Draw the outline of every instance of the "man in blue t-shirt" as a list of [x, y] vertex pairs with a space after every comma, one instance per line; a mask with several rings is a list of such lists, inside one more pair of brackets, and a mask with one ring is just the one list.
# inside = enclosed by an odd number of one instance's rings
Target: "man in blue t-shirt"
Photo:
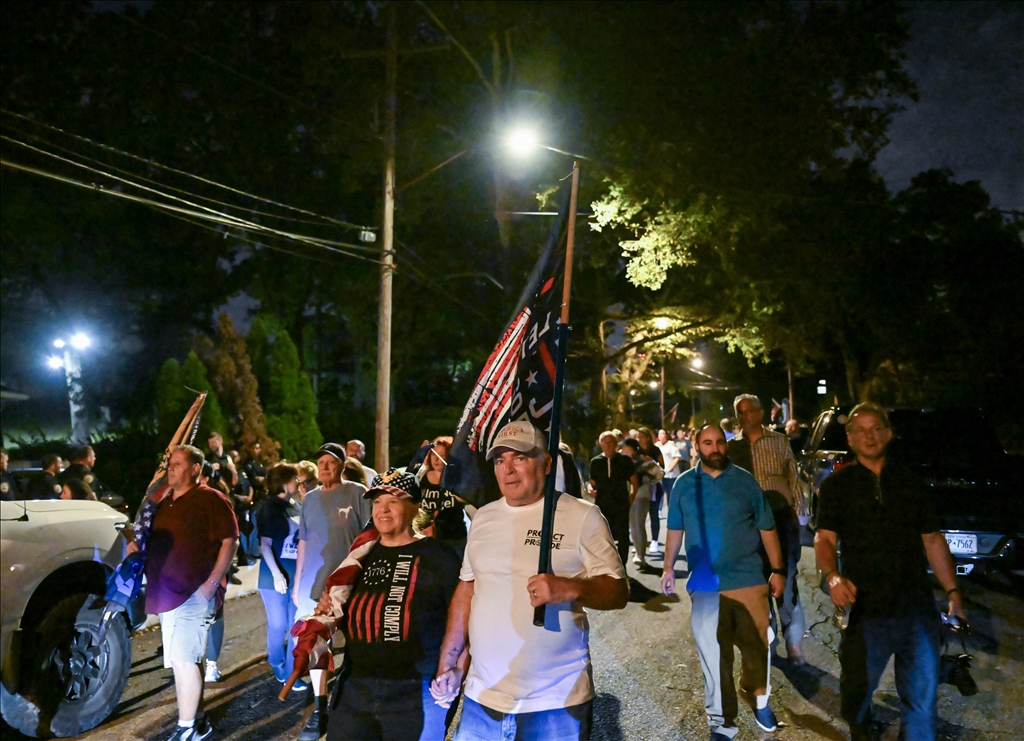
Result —
[[[735, 721], [739, 709], [732, 675], [733, 645], [739, 647], [742, 657], [740, 688], [753, 707], [756, 724], [766, 732], [776, 731], [777, 721], [767, 702], [770, 694], [769, 613], [768, 595], [781, 596], [785, 587], [785, 571], [772, 512], [758, 483], [750, 473], [730, 463], [724, 430], [714, 424], [704, 426], [696, 437], [701, 461], [676, 479], [670, 498], [662, 590], [667, 596], [675, 592], [675, 565], [685, 530], [687, 567], [690, 573], [687, 590], [691, 598], [691, 626], [699, 654], [705, 683], [705, 701], [712, 741], [732, 739], [738, 731]], [[766, 551], [773, 571], [766, 585], [761, 548]]]

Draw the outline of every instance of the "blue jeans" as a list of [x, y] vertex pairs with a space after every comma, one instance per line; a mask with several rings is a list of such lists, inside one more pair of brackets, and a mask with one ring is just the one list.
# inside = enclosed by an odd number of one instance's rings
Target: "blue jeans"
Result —
[[218, 661], [223, 644], [224, 638], [225, 626], [223, 613], [221, 613], [214, 621], [210, 627], [206, 656], [207, 660], [214, 662]]
[[776, 616], [772, 613], [772, 626], [778, 642], [781, 638], [787, 644], [800, 646], [805, 630], [805, 619], [798, 586], [798, 568], [802, 553], [800, 541], [800, 528], [796, 512], [793, 507], [788, 505], [773, 510], [781, 550], [787, 574], [784, 594], [778, 601], [778, 616], [781, 626], [777, 625]]
[[512, 714], [500, 713], [465, 697], [459, 724], [454, 736], [454, 741], [585, 741], [590, 738], [592, 723], [592, 701], [562, 709]]
[[436, 704], [429, 691], [430, 678], [397, 680], [349, 676], [341, 686], [337, 705], [330, 714], [326, 741], [443, 741], [446, 733], [445, 722], [447, 710]]
[[937, 715], [937, 693], [940, 659], [940, 622], [934, 613], [908, 616], [862, 619], [854, 611], [840, 647], [841, 678], [840, 682], [841, 714], [849, 725], [854, 740], [870, 738], [872, 695], [891, 656], [895, 654], [895, 679], [902, 710], [899, 739], [909, 741], [933, 741], [936, 735]]
[[283, 595], [272, 589], [258, 589], [267, 613], [267, 648], [268, 660], [278, 681], [285, 681], [292, 673], [294, 660], [291, 650], [289, 632], [295, 622], [296, 608], [290, 597], [290, 589]]

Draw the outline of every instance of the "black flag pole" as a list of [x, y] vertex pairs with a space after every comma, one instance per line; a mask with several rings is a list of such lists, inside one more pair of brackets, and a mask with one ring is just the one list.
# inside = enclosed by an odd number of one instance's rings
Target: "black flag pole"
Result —
[[[544, 510], [541, 533], [538, 574], [550, 573], [551, 568], [551, 552], [554, 516], [557, 503], [555, 488], [559, 457], [560, 422], [569, 330], [569, 312], [572, 276], [575, 224], [578, 194], [579, 174], [578, 163], [573, 164], [568, 221], [562, 298], [560, 320], [557, 330], [558, 343], [556, 359], [556, 367], [548, 443], [552, 465], [546, 481]], [[543, 627], [545, 622], [545, 604], [535, 608], [533, 622], [535, 626]]]

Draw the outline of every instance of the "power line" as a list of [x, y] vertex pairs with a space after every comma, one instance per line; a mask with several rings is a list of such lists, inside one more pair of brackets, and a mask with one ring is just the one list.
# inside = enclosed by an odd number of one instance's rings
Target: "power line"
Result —
[[84, 164], [76, 162], [4, 135], [0, 135], [0, 139], [16, 144], [38, 153], [127, 185], [151, 193], [185, 204], [195, 209], [199, 209], [219, 218], [222, 222], [236, 226], [256, 231], [261, 231], [279, 236], [322, 246], [332, 245], [358, 249], [365, 251], [373, 251], [369, 247], [291, 233], [278, 230], [229, 214], [223, 213], [211, 208], [193, 203], [185, 199], [164, 193], [160, 191], [111, 174]]
[[70, 137], [118, 155], [127, 157], [154, 167], [197, 180], [206, 184], [214, 186], [242, 196], [307, 215], [316, 217], [337, 225], [353, 229], [375, 231], [377, 227], [359, 225], [319, 214], [315, 212], [266, 198], [169, 166], [93, 140], [78, 134], [73, 133], [0, 107], [0, 113], [12, 116], [24, 121]]
[[0, 124], [10, 130], [57, 150], [86, 161], [93, 162], [111, 170], [163, 188], [172, 191], [228, 208], [238, 209], [254, 214], [280, 220], [323, 227], [335, 227], [335, 225], [322, 222], [285, 216], [249, 207], [240, 206], [205, 196], [186, 190], [165, 184], [134, 172], [117, 167], [97, 158], [91, 157], [44, 139], [38, 135], [23, 131], [9, 124]]
[[[12, 162], [5, 159], [0, 159], [0, 164], [9, 168], [41, 176], [81, 188], [99, 192], [149, 206], [161, 211], [182, 214], [232, 227], [247, 229], [246, 224], [237, 218], [224, 218], [213, 213], [197, 211], [110, 189], [97, 184], [91, 184], [36, 168]], [[266, 230], [279, 236], [285, 237], [297, 242], [309, 244], [335, 253], [380, 265], [379, 260], [365, 257], [330, 245], [344, 243], [331, 243], [327, 240], [320, 240], [273, 230]], [[257, 225], [255, 231], [265, 230]]]

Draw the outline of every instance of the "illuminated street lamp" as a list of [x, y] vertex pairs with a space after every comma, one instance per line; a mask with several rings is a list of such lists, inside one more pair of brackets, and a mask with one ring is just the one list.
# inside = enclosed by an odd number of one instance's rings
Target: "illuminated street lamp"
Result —
[[76, 332], [67, 340], [60, 338], [53, 340], [53, 347], [63, 351], [63, 357], [56, 355], [48, 357], [47, 364], [52, 369], [64, 368], [68, 391], [71, 428], [71, 440], [86, 441], [88, 437], [88, 422], [84, 403], [81, 376], [81, 360], [80, 353], [91, 346], [92, 341], [89, 336], [81, 332]]
[[703, 358], [697, 356], [692, 359], [691, 364], [693, 368], [698, 369], [702, 368], [704, 364]]
[[513, 154], [519, 157], [525, 157], [530, 155], [540, 146], [538, 138], [535, 131], [529, 128], [524, 127], [520, 127], [513, 130], [505, 139], [506, 144]]
[[657, 317], [654, 321], [655, 328], [662, 331], [668, 329], [671, 324], [671, 320], [666, 317]]

